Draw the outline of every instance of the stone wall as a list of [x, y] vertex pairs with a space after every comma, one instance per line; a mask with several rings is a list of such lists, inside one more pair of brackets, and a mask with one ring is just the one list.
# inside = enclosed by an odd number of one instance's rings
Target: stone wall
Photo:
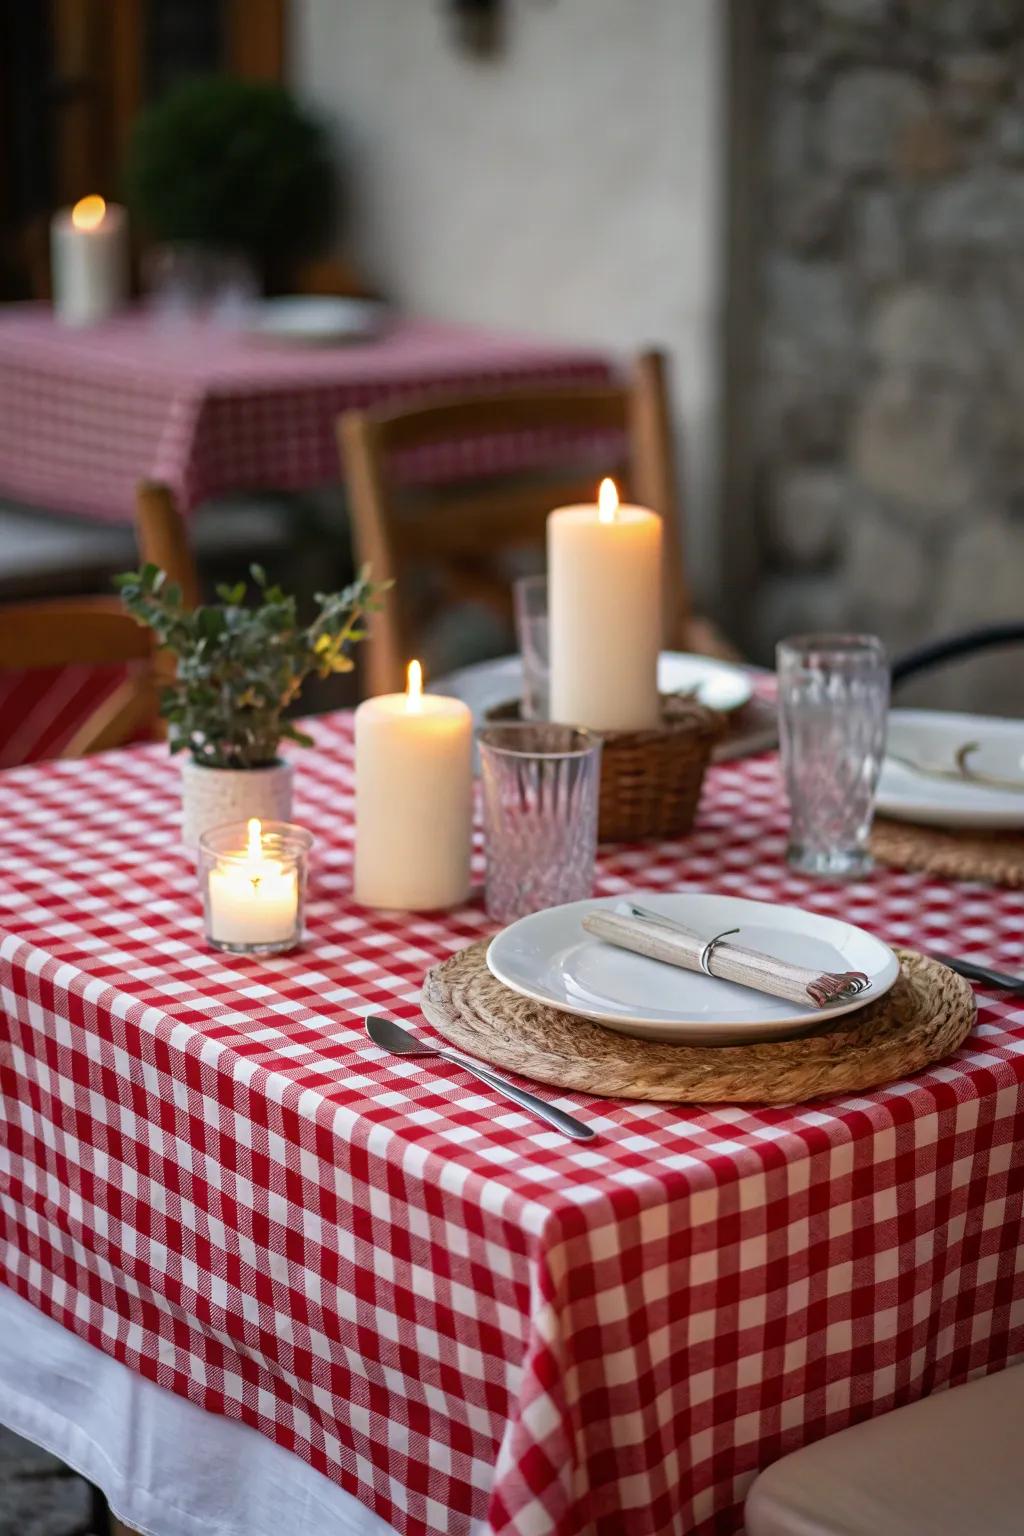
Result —
[[[783, 633], [818, 627], [862, 627], [880, 633], [894, 650], [989, 619], [1024, 616], [1024, 0], [758, 0], [755, 69], [759, 217], [754, 258], [758, 324], [749, 423], [753, 520], [760, 563], [751, 642], [762, 656]], [[1024, 650], [952, 670], [928, 686], [930, 701], [1014, 708], [1024, 704]]]

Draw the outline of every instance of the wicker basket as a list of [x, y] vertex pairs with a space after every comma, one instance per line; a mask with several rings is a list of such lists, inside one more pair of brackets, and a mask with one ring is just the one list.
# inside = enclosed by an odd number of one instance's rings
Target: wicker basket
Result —
[[[603, 742], [600, 791], [599, 834], [600, 842], [635, 842], [676, 837], [688, 831], [693, 825], [705, 772], [714, 744], [725, 731], [725, 717], [692, 699], [671, 695], [662, 695], [662, 726], [646, 731], [601, 733]], [[488, 709], [486, 718], [495, 722], [519, 719], [519, 702], [515, 701]]]

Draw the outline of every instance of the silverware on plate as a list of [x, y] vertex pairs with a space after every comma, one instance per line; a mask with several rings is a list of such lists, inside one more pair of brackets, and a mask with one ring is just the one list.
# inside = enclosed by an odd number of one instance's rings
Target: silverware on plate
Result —
[[[931, 951], [933, 958], [966, 978], [1001, 989], [1024, 995], [1024, 978], [1000, 971], [964, 957], [959, 957]], [[634, 902], [628, 902], [628, 908], [633, 915], [647, 921], [684, 933], [689, 933], [686, 929], [663, 915], [645, 908]]]
[[1024, 778], [1012, 779], [971, 768], [969, 759], [982, 748], [982, 743], [975, 741], [962, 744], [954, 753], [954, 767], [920, 761], [887, 748], [886, 755], [889, 759], [912, 772], [927, 777], [970, 785], [978, 785], [1007, 792], [1024, 793]]
[[1024, 978], [997, 970], [970, 959], [932, 952], [934, 958], [954, 971], [968, 979], [1013, 992], [1024, 995]]
[[574, 1117], [533, 1094], [517, 1087], [490, 1069], [454, 1051], [427, 1046], [396, 1022], [381, 1016], [368, 1016], [365, 1021], [366, 1032], [373, 1043], [392, 1054], [410, 1057], [439, 1057], [461, 1067], [521, 1108], [531, 1112], [568, 1137], [581, 1141], [592, 1139], [596, 1132]]
[[[625, 903], [629, 916], [597, 908], [583, 918], [583, 928], [600, 939], [653, 959], [726, 980], [804, 1005], [809, 1002], [819, 1009], [834, 1003], [844, 1003], [870, 990], [871, 982], [862, 971], [820, 972], [787, 962], [736, 942], [729, 946], [725, 941], [742, 930], [734, 927], [712, 936], [701, 936], [670, 917], [629, 900]], [[719, 968], [713, 973], [710, 960], [717, 955]], [[670, 940], [662, 939], [662, 933], [672, 936]]]

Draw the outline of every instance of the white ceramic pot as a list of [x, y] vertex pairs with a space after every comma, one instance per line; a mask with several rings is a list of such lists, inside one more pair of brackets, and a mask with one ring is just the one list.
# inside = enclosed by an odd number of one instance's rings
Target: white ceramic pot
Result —
[[200, 765], [188, 756], [182, 763], [183, 811], [182, 824], [182, 841], [189, 848], [195, 848], [203, 832], [217, 825], [257, 817], [265, 821], [274, 820], [287, 821], [291, 819], [293, 779], [293, 766], [284, 759], [266, 767], [247, 769], [226, 769]]

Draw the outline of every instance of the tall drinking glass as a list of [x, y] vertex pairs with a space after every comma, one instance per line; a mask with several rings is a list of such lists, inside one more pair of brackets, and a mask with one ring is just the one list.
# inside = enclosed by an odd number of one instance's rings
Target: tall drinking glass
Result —
[[546, 720], [549, 714], [549, 673], [548, 588], [546, 575], [521, 577], [512, 584], [517, 638], [523, 666], [523, 694], [521, 702], [521, 716], [527, 720]]
[[865, 635], [819, 634], [784, 639], [777, 647], [778, 698], [781, 754], [791, 814], [788, 860], [794, 868], [814, 875], [849, 876], [864, 873], [871, 865], [868, 844], [876, 787], [884, 749], [889, 690], [889, 670], [883, 646], [877, 638]]
[[495, 921], [508, 922], [534, 911], [588, 897], [593, 888], [597, 834], [601, 739], [587, 731], [564, 725], [516, 723], [486, 726], [479, 734], [484, 813], [487, 913]]

